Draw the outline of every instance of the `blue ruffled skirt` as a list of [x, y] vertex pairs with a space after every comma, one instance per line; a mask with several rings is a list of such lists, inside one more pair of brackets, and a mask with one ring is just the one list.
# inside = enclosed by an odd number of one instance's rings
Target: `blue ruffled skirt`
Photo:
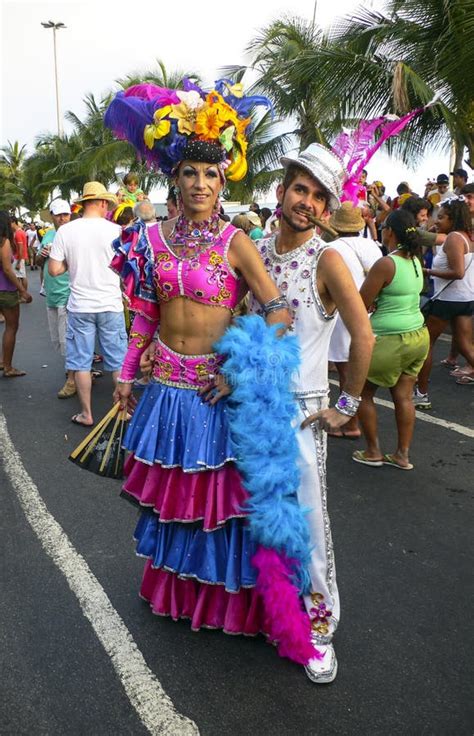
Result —
[[[161, 473], [151, 476], [152, 468], [147, 472], [148, 482], [146, 499], [148, 508], [143, 510], [135, 532], [137, 554], [148, 558], [142, 589], [146, 591], [146, 599], [157, 600], [163, 605], [162, 590], [154, 589], [168, 584], [163, 573], [170, 574], [180, 581], [191, 581], [199, 586], [222, 586], [222, 595], [244, 595], [244, 589], [255, 588], [256, 571], [250, 562], [257, 549], [252, 539], [241, 507], [231, 508], [229, 518], [218, 528], [212, 530], [204, 529], [202, 519], [162, 521], [158, 509], [150, 507], [150, 477], [157, 478], [157, 483], [164, 482], [163, 473], [171, 478], [177, 493], [189, 493], [194, 484], [179, 482], [183, 475], [207, 471], [220, 477], [220, 492], [236, 498], [235, 488], [229, 486], [232, 475], [223, 467], [234, 462], [225, 399], [213, 406], [203, 401], [196, 390], [188, 389], [152, 382], [145, 389], [133, 415], [124, 440], [124, 445], [133, 455], [133, 462], [150, 466], [161, 465]], [[217, 613], [207, 606], [206, 613], [214, 621]], [[150, 584], [150, 576], [156, 576], [156, 583]], [[189, 606], [189, 590], [186, 588], [186, 599]], [[224, 606], [219, 596], [219, 607]], [[251, 606], [255, 609], [254, 595]], [[252, 614], [253, 628], [256, 619]], [[157, 498], [161, 489], [156, 488]]]

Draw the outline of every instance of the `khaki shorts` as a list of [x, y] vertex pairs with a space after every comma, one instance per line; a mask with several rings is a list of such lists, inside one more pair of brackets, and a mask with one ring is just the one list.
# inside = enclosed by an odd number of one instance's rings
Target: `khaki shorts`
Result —
[[19, 303], [19, 294], [17, 290], [13, 291], [0, 291], [0, 309], [5, 308], [12, 308], [16, 307]]
[[367, 380], [376, 385], [389, 388], [394, 387], [403, 373], [416, 378], [427, 356], [429, 348], [429, 334], [426, 326], [417, 330], [405, 333], [377, 336], [368, 373]]

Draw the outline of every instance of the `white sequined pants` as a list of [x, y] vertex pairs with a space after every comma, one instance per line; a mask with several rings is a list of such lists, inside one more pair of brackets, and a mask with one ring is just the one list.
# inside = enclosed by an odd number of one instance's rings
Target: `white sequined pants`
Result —
[[[295, 423], [297, 429], [296, 433], [300, 451], [299, 462], [301, 481], [298, 491], [298, 499], [301, 506], [309, 510], [307, 517], [312, 548], [311, 561], [309, 570], [312, 583], [312, 595], [305, 596], [304, 602], [311, 617], [313, 633], [318, 643], [323, 644], [331, 640], [340, 618], [340, 605], [336, 577], [333, 547], [327, 504], [326, 464], [327, 442], [327, 434], [315, 425], [302, 430], [298, 427], [305, 418], [328, 406], [327, 394], [321, 392], [321, 395], [309, 394], [296, 394], [298, 413]], [[326, 610], [332, 615], [324, 616]]]

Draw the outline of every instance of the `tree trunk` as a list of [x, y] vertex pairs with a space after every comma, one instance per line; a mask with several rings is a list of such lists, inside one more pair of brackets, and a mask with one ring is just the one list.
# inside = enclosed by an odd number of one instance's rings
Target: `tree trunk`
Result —
[[454, 156], [453, 165], [453, 170], [457, 168], [463, 168], [464, 144], [460, 144], [458, 141], [453, 141]]

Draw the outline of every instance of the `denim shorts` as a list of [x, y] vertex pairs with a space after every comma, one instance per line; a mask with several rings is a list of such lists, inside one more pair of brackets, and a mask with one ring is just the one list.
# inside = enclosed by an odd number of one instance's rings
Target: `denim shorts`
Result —
[[82, 313], [68, 311], [68, 322], [66, 330], [66, 369], [76, 371], [87, 371], [91, 369], [95, 347], [96, 337], [103, 359], [103, 366], [105, 371], [120, 371], [127, 349], [127, 337], [123, 312]]

